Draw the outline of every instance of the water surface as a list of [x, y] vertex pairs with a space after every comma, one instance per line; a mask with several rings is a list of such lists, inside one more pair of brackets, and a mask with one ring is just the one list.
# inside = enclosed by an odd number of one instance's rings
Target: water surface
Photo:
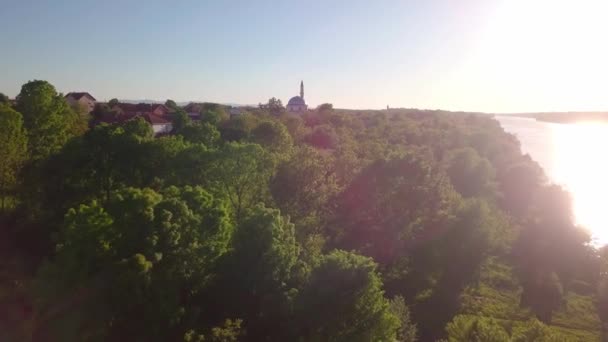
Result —
[[537, 121], [533, 119], [501, 116], [496, 117], [506, 131], [517, 136], [521, 144], [522, 152], [528, 154], [541, 165], [550, 181], [563, 186], [571, 193], [573, 200], [573, 209], [576, 221], [589, 230], [596, 245], [603, 245], [608, 243], [608, 208], [606, 199], [608, 195], [608, 160], [606, 156], [608, 152], [608, 124], [593, 122], [569, 124], [557, 124]]

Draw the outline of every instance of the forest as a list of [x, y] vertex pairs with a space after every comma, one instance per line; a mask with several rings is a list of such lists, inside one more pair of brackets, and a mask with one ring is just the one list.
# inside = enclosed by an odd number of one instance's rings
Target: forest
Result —
[[201, 120], [193, 123], [181, 107], [167, 100], [173, 111], [173, 133], [155, 138], [150, 125], [140, 118], [113, 124], [96, 123], [96, 118], [110, 110], [101, 103], [90, 115], [69, 106], [54, 86], [43, 80], [25, 83], [14, 102], [0, 95], [0, 340], [5, 341], [417, 341], [601, 341], [608, 325], [608, 250], [591, 245], [588, 231], [574, 223], [569, 193], [547, 181], [542, 169], [522, 151], [516, 138], [504, 132], [496, 120], [486, 114], [406, 109], [374, 110], [343, 110], [326, 103], [301, 115], [287, 114], [281, 102], [274, 99], [232, 117], [223, 105], [208, 103], [201, 108]]

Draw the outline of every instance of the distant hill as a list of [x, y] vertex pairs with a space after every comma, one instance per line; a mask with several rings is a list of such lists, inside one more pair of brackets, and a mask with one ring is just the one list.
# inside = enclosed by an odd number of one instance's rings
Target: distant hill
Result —
[[498, 115], [513, 116], [522, 117], [533, 118], [539, 121], [558, 123], [572, 123], [588, 121], [597, 121], [608, 122], [608, 112], [540, 112], [538, 113], [528, 113], [506, 114], [495, 114]]

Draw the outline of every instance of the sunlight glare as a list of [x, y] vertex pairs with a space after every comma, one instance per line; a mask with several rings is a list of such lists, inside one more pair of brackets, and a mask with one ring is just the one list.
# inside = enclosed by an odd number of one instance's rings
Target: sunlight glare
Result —
[[480, 84], [495, 84], [488, 96], [495, 97], [494, 103], [512, 103], [515, 98], [518, 102], [517, 108], [546, 111], [557, 110], [590, 110], [604, 107], [605, 102], [604, 85], [608, 75], [608, 46], [605, 42], [605, 38], [608, 34], [608, 21], [604, 19], [608, 10], [608, 0], [510, 0], [501, 2], [487, 19], [486, 26], [480, 35], [476, 49], [472, 50], [466, 71], [478, 70], [475, 74], [469, 74], [469, 78]]
[[552, 124], [555, 164], [553, 168], [555, 181], [565, 187], [571, 192], [573, 199], [573, 210], [577, 223], [589, 230], [592, 235], [596, 245], [602, 245], [608, 243], [608, 212], [605, 198], [608, 193], [608, 159], [604, 156], [608, 148], [608, 124], [592, 122], [568, 125]]

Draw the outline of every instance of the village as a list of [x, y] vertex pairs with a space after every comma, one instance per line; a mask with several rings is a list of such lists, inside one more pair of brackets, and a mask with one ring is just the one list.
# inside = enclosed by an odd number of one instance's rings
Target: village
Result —
[[[191, 102], [184, 106], [178, 106], [172, 99], [164, 103], [141, 103], [121, 102], [115, 98], [105, 103], [98, 100], [88, 92], [70, 92], [65, 95], [66, 101], [78, 112], [82, 114], [89, 114], [93, 116], [93, 124], [108, 123], [118, 123], [127, 121], [137, 117], [143, 118], [152, 128], [155, 135], [169, 134], [173, 129], [173, 116], [178, 111], [184, 111], [193, 123], [201, 120], [201, 116], [206, 106], [221, 106], [215, 103]], [[285, 108], [288, 113], [296, 114], [302, 114], [309, 109], [304, 99], [304, 83], [300, 81], [300, 95], [292, 97]], [[230, 117], [237, 116], [256, 108], [249, 106], [223, 106]], [[269, 103], [276, 101], [277, 105], [282, 107], [281, 101], [272, 98]], [[260, 107], [268, 106], [260, 103]]]

